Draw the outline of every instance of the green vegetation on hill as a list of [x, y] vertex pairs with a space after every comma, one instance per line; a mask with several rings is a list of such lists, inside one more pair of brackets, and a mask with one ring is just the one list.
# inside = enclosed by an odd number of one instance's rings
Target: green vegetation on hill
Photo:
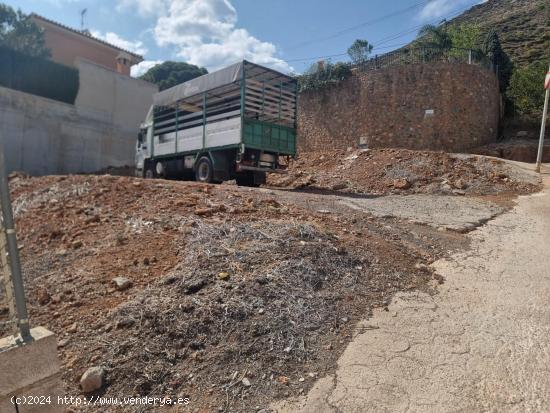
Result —
[[490, 0], [474, 7], [448, 22], [450, 27], [462, 24], [478, 26], [484, 36], [492, 29], [498, 34], [503, 50], [508, 54], [515, 65], [522, 67], [547, 59], [550, 46], [550, 0]]

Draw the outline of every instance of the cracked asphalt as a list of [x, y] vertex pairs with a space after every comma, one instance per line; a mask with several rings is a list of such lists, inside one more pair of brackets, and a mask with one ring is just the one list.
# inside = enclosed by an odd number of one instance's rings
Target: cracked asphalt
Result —
[[422, 292], [402, 293], [396, 296], [387, 311], [376, 311], [372, 318], [359, 324], [356, 335], [339, 360], [335, 374], [320, 379], [307, 395], [298, 400], [287, 400], [272, 407], [279, 412], [550, 412], [550, 206], [550, 173], [544, 176], [545, 192], [519, 198], [515, 207], [507, 212], [497, 216], [482, 227], [470, 233], [471, 248], [434, 263], [434, 269], [446, 279], [438, 294], [431, 296]]

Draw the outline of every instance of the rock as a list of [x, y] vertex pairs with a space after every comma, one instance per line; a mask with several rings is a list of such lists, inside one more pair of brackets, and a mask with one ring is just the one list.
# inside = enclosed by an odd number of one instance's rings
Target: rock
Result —
[[528, 131], [518, 131], [516, 134], [516, 135], [518, 138], [527, 137], [529, 135]]
[[208, 284], [208, 280], [200, 278], [202, 279], [199, 279], [190, 281], [183, 286], [184, 293], [189, 295], [190, 294], [195, 294]]
[[76, 240], [74, 241], [73, 241], [71, 245], [73, 249], [77, 249], [81, 247], [82, 247], [83, 243], [81, 240]]
[[266, 311], [262, 308], [261, 308], [258, 310], [258, 314], [262, 314]]
[[104, 372], [103, 368], [95, 366], [97, 367], [90, 367], [82, 376], [80, 380], [80, 387], [83, 393], [89, 393], [95, 391], [99, 389], [103, 386], [105, 372]]
[[443, 182], [441, 185], [441, 190], [444, 191], [452, 191], [452, 187], [447, 182]]
[[331, 189], [334, 190], [341, 190], [347, 188], [348, 185], [344, 182], [339, 182], [341, 183], [337, 183], [333, 185], [332, 185]]
[[100, 216], [98, 215], [93, 215], [89, 217], [85, 220], [85, 224], [96, 223], [100, 222]]
[[127, 289], [131, 287], [132, 286], [132, 282], [128, 278], [122, 277], [115, 277], [112, 281], [115, 286], [117, 290], [122, 291]]
[[213, 210], [212, 208], [198, 208], [196, 209], [195, 209], [194, 213], [199, 216], [208, 216], [212, 215], [214, 211]]
[[54, 304], [60, 303], [62, 299], [62, 296], [60, 294], [56, 294], [52, 296], [51, 297], [51, 302]]
[[117, 329], [127, 328], [133, 326], [135, 322], [132, 318], [123, 318], [119, 320], [118, 320], [116, 324]]
[[298, 381], [300, 382], [304, 382], [305, 380], [305, 378], [301, 377], [300, 377]]
[[161, 280], [162, 284], [167, 285], [169, 285], [174, 283], [180, 278], [174, 275], [170, 275], [165, 277]]
[[249, 379], [245, 377], [241, 380], [242, 384], [246, 387], [250, 387], [251, 385], [251, 383]]
[[51, 299], [51, 297], [47, 290], [44, 288], [40, 288], [37, 295], [37, 300], [40, 305], [45, 305], [49, 303]]
[[228, 272], [221, 272], [218, 274], [218, 278], [221, 280], [229, 280], [230, 276]]
[[462, 179], [456, 179], [458, 180], [454, 181], [453, 186], [458, 189], [461, 190], [465, 189], [467, 186], [466, 182]]
[[68, 327], [66, 331], [69, 333], [75, 333], [77, 331], [78, 327], [77, 323], [76, 322], [74, 323], [70, 326]]
[[58, 341], [57, 346], [58, 348], [62, 348], [66, 346], [68, 344], [69, 340], [67, 339], [63, 339]]
[[277, 379], [277, 380], [280, 384], [287, 385], [289, 384], [289, 378], [285, 376], [279, 376]]
[[393, 181], [393, 187], [397, 189], [401, 189], [402, 190], [407, 189], [411, 187], [411, 183], [405, 178], [398, 178]]

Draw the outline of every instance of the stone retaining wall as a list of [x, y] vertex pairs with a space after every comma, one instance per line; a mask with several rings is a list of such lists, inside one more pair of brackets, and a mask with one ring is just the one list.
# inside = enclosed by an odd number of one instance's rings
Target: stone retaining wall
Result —
[[337, 85], [317, 91], [304, 92], [299, 96], [298, 123], [298, 148], [303, 151], [330, 148], [343, 148], [362, 144], [372, 148], [397, 147], [458, 152], [496, 141], [500, 115], [500, 99], [497, 77], [490, 71], [478, 65], [440, 63], [432, 63], [393, 67], [364, 73], [355, 72], [353, 76]]

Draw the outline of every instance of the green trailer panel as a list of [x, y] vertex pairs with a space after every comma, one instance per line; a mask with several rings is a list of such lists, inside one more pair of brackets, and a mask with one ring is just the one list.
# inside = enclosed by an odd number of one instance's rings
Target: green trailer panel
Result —
[[289, 155], [295, 155], [296, 151], [296, 129], [271, 123], [248, 119], [244, 119], [243, 124], [243, 136], [242, 140], [245, 146], [253, 148], [276, 152], [280, 154]]

